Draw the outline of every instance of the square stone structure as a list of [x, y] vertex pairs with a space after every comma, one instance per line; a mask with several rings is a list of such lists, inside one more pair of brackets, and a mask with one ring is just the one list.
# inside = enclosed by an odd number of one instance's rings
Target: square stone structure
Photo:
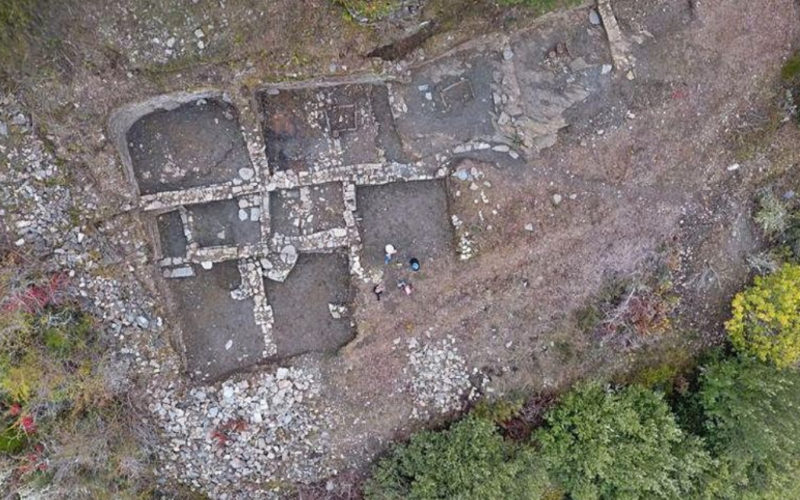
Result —
[[267, 159], [273, 172], [288, 170], [299, 172], [317, 171], [338, 166], [393, 161], [402, 156], [400, 141], [395, 131], [386, 86], [381, 83], [356, 83], [325, 87], [301, 88], [271, 88], [260, 93], [259, 100], [261, 107], [263, 132], [266, 145]]
[[350, 280], [347, 255], [342, 252], [331, 253], [301, 253], [294, 268], [285, 281], [281, 283], [265, 279], [266, 293], [274, 312], [273, 336], [277, 346], [278, 357], [288, 357], [309, 352], [334, 352], [353, 338], [355, 333], [347, 313], [342, 318], [333, 318], [329, 305], [340, 305], [349, 306], [351, 301]]
[[342, 183], [334, 182], [285, 190], [280, 190], [272, 192], [269, 199], [270, 215], [270, 227], [272, 232], [290, 236], [306, 235], [339, 227], [344, 227], [343, 213], [345, 209], [343, 198], [343, 188]]
[[[211, 382], [258, 364], [310, 353], [334, 353], [356, 335], [350, 313], [353, 291], [351, 279], [368, 280], [383, 266], [383, 247], [390, 242], [399, 249], [398, 261], [416, 257], [424, 263], [453, 255], [453, 236], [448, 214], [445, 187], [448, 163], [445, 155], [418, 154], [399, 138], [397, 119], [410, 133], [410, 140], [437, 137], [454, 124], [467, 124], [473, 132], [484, 132], [483, 121], [472, 112], [485, 107], [483, 75], [462, 72], [436, 76], [432, 110], [425, 95], [415, 102], [416, 88], [378, 81], [304, 86], [269, 87], [256, 94], [257, 115], [241, 118], [248, 125], [241, 130], [236, 110], [222, 93], [181, 94], [171, 101], [165, 96], [132, 107], [139, 117], [128, 116], [122, 155], [144, 211], [150, 215], [150, 226], [169, 308], [182, 324], [176, 346], [183, 350], [186, 371], [196, 381]], [[252, 126], [259, 122], [265, 143], [252, 134]]]
[[237, 178], [240, 169], [251, 167], [245, 142], [241, 135], [236, 110], [232, 105], [216, 99], [208, 98], [189, 102], [170, 110], [158, 110], [144, 116], [135, 122], [127, 132], [126, 136], [133, 172], [140, 194], [144, 195], [167, 191], [172, 191], [227, 182]]
[[184, 333], [183, 340], [187, 369], [192, 377], [198, 380], [210, 381], [220, 379], [244, 367], [261, 361], [264, 348], [263, 332], [255, 323], [253, 313], [253, 299], [234, 300], [230, 292], [240, 287], [242, 281], [236, 260], [214, 264], [209, 271], [198, 265], [192, 266], [195, 274], [192, 278], [166, 280], [175, 311], [181, 320]]

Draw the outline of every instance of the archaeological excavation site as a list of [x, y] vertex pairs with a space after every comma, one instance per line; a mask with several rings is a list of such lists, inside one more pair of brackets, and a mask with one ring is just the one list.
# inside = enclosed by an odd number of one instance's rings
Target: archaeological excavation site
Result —
[[796, 0], [225, 0], [100, 2], [10, 0], [0, 7], [0, 286], [0, 491], [9, 498], [545, 499], [550, 500], [800, 498], [800, 425], [793, 416], [800, 399], [800, 7]]

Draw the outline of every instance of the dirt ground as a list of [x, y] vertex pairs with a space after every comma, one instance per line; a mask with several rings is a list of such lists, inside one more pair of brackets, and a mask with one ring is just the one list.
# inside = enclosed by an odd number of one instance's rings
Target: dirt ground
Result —
[[347, 256], [339, 252], [327, 254], [300, 254], [296, 267], [283, 284], [266, 279], [265, 288], [276, 318], [274, 329], [277, 346], [278, 356], [285, 357], [311, 352], [335, 353], [340, 346], [346, 344], [353, 336], [349, 315], [345, 314], [338, 318], [331, 317], [328, 304], [348, 306], [350, 299], [350, 289]]
[[[329, 443], [324, 460], [328, 470], [361, 470], [392, 441], [420, 428], [436, 425], [458, 411], [429, 408], [422, 418], [409, 359], [415, 345], [455, 345], [474, 389], [491, 396], [557, 392], [578, 379], [625, 375], [646, 363], [678, 362], [721, 340], [718, 322], [726, 316], [729, 299], [751, 276], [745, 259], [764, 244], [750, 216], [756, 191], [764, 186], [799, 191], [800, 128], [781, 111], [786, 97], [778, 75], [784, 59], [800, 46], [800, 5], [794, 0], [723, 1], [619, 0], [612, 2], [621, 28], [630, 41], [635, 66], [632, 75], [591, 73], [588, 97], [568, 105], [555, 144], [525, 158], [480, 154], [461, 156], [451, 168], [469, 173], [442, 181], [425, 200], [441, 208], [409, 212], [422, 221], [409, 227], [404, 206], [378, 206], [395, 199], [359, 190], [359, 208], [364, 211], [366, 266], [381, 266], [383, 244], [397, 241], [403, 260], [413, 254], [443, 256], [425, 261], [411, 297], [394, 292], [376, 302], [372, 284], [356, 283], [350, 312], [355, 322], [355, 339], [334, 354], [314, 353], [292, 359], [291, 365], [318, 369]], [[484, 33], [520, 31], [524, 47], [514, 47], [520, 64], [552, 64], [553, 85], [571, 85], [562, 72], [584, 47], [588, 64], [610, 63], [610, 54], [595, 47], [603, 31], [588, 22], [588, 4], [562, 15], [533, 19], [523, 8], [506, 10], [481, 1], [429, 2], [421, 17], [440, 19], [442, 30], [401, 63], [370, 60], [363, 55], [402, 32], [403, 24], [361, 26], [347, 19], [336, 6], [321, 0], [236, 1], [180, 3], [165, 1], [111, 2], [66, 2], [47, 19], [59, 46], [40, 71], [29, 68], [11, 89], [25, 102], [40, 132], [74, 173], [71, 182], [102, 194], [99, 208], [87, 214], [94, 227], [126, 232], [139, 241], [149, 241], [116, 150], [108, 137], [107, 118], [115, 108], [165, 92], [221, 87], [241, 89], [237, 98], [247, 102], [265, 84], [306, 78], [387, 71], [401, 73]], [[663, 273], [678, 303], [669, 328], [647, 335], [599, 334], [581, 327], [576, 311], [598, 300], [610, 283], [620, 280], [648, 283]], [[215, 379], [260, 341], [240, 316], [227, 323], [185, 295], [183, 307], [199, 328], [228, 332], [236, 339], [229, 358], [207, 363], [203, 351], [187, 353], [189, 365]], [[459, 242], [443, 225], [453, 213], [469, 228], [476, 256], [460, 261], [454, 252]], [[236, 284], [217, 264], [210, 272], [196, 271], [212, 281], [205, 293], [227, 297]], [[288, 330], [313, 319], [294, 308], [306, 291], [286, 291], [284, 307], [296, 321], [278, 327]], [[160, 297], [152, 261], [129, 263], [150, 294]], [[332, 326], [332, 350], [353, 333], [347, 319], [337, 322], [317, 311]], [[309, 299], [319, 308], [347, 293], [344, 283]], [[429, 137], [423, 129], [414, 141], [417, 151], [435, 151], [442, 137]], [[342, 278], [339, 264], [325, 269], [334, 285]], [[489, 81], [479, 60], [473, 60], [477, 81]], [[490, 125], [475, 119], [473, 133], [482, 134]], [[304, 336], [286, 350], [304, 353]], [[229, 338], [209, 333], [218, 350]], [[165, 312], [166, 336], [177, 321]], [[462, 23], [453, 23], [453, 10], [464, 14]], [[572, 31], [547, 29], [558, 21]], [[487, 89], [472, 88], [477, 97], [491, 92]], [[452, 88], [453, 103], [464, 89]], [[128, 273], [123, 265], [105, 272]], [[405, 228], [394, 239], [395, 222]], [[555, 48], [565, 42], [567, 55]]]
[[[744, 259], [763, 244], [750, 218], [755, 190], [780, 178], [796, 186], [798, 127], [788, 122], [778, 126], [772, 137], [743, 159], [733, 144], [749, 131], [767, 126], [781, 97], [777, 77], [782, 62], [797, 43], [797, 5], [791, 2], [757, 2], [735, 6], [721, 2], [703, 3], [654, 1], [619, 3], [617, 16], [623, 29], [639, 32], [643, 40], [632, 48], [637, 62], [635, 80], [617, 79], [568, 111], [569, 126], [558, 134], [558, 143], [520, 168], [495, 164], [479, 166], [492, 187], [482, 187], [498, 214], [486, 214], [479, 240], [479, 256], [469, 261], [428, 270], [433, 279], [416, 288], [414, 298], [393, 309], [375, 301], [367, 288], [361, 288], [356, 311], [359, 334], [342, 357], [329, 365], [327, 378], [345, 380], [336, 396], [343, 416], [369, 405], [370, 413], [357, 412], [361, 419], [338, 438], [342, 453], [352, 453], [359, 445], [367, 457], [382, 449], [387, 440], [405, 435], [419, 425], [409, 422], [410, 394], [398, 390], [397, 373], [404, 364], [405, 351], [393, 348], [396, 338], [456, 339], [469, 364], [491, 375], [495, 392], [509, 394], [552, 392], [584, 377], [623, 375], [645, 363], [679, 362], [720, 339], [719, 325], [732, 295], [750, 275]], [[640, 339], [589, 336], [577, 326], [575, 311], [593, 300], [615, 279], [645, 280], [659, 271], [658, 262], [667, 262], [672, 289], [680, 301], [672, 329]], [[779, 20], [768, 12], [793, 13]], [[765, 117], [753, 124], [752, 115]]]

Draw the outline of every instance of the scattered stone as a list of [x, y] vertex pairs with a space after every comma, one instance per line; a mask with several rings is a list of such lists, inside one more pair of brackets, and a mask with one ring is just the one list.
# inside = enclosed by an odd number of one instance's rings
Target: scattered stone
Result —
[[605, 75], [606, 74], [610, 73], [612, 71], [613, 67], [611, 64], [603, 64], [601, 67], [601, 74]]
[[246, 181], [247, 181], [251, 180], [254, 176], [255, 173], [253, 169], [248, 167], [244, 167], [239, 169], [238, 173], [240, 178]]
[[292, 245], [286, 245], [281, 249], [280, 256], [281, 260], [285, 263], [289, 263], [294, 264], [297, 259], [297, 249]]
[[347, 309], [345, 305], [339, 304], [333, 304], [329, 303], [328, 306], [331, 317], [335, 319], [340, 319], [347, 314]]
[[184, 278], [193, 277], [194, 273], [193, 269], [189, 266], [183, 266], [185, 267], [180, 267], [172, 270], [170, 274], [170, 278]]
[[560, 204], [563, 198], [562, 195], [558, 194], [554, 194], [552, 197], [553, 204], [557, 206], [558, 205]]
[[505, 60], [509, 60], [513, 58], [514, 54], [511, 48], [507, 47], [503, 49], [503, 57]]
[[201, 263], [201, 267], [206, 270], [209, 270], [213, 268], [213, 262], [209, 261], [204, 261]]
[[449, 335], [447, 339], [431, 344], [421, 344], [414, 337], [408, 340], [408, 364], [404, 372], [411, 375], [410, 389], [415, 399], [416, 406], [412, 411], [412, 416], [419, 418], [427, 418], [429, 409], [442, 413], [459, 410], [470, 401], [478, 397], [479, 391], [471, 383], [465, 359], [459, 354], [453, 337]]
[[596, 26], [601, 24], [601, 20], [599, 14], [595, 9], [591, 9], [589, 12], [589, 23]]
[[527, 223], [526, 225], [525, 223], [524, 229], [529, 232], [533, 232], [534, 230], [534, 225], [531, 223]]
[[8, 135], [8, 128], [5, 122], [1, 121], [0, 122], [0, 136], [5, 137], [9, 136]]
[[735, 164], [732, 164], [727, 167], [727, 171], [735, 171], [739, 169], [740, 167], [741, 166], [737, 163], [733, 163]]

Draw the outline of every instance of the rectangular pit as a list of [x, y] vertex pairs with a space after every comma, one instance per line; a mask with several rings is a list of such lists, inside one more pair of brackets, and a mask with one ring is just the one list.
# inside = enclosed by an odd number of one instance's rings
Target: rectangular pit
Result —
[[186, 256], [187, 244], [184, 228], [179, 210], [173, 210], [156, 216], [156, 224], [158, 231], [160, 246], [160, 257], [179, 258], [183, 258]]
[[136, 121], [127, 132], [126, 138], [134, 175], [140, 194], [150, 194], [216, 184], [235, 180], [242, 181], [252, 176], [253, 172], [245, 143], [240, 131], [236, 110], [232, 105], [216, 99], [200, 99], [179, 106], [171, 110], [158, 110], [144, 116]]
[[338, 227], [344, 227], [343, 213], [344, 209], [343, 189], [341, 183], [328, 183], [291, 190], [281, 190], [270, 193], [270, 200], [271, 232], [289, 236], [305, 235]]
[[342, 85], [310, 88], [270, 89], [261, 92], [259, 98], [261, 105], [263, 130], [266, 143], [266, 153], [272, 170], [317, 171], [336, 166], [377, 162], [383, 159], [381, 151], [390, 150], [393, 155], [397, 148], [397, 140], [393, 133], [393, 125], [391, 115], [384, 112], [388, 109], [388, 94], [383, 84], [344, 84]]
[[257, 243], [260, 238], [260, 206], [250, 206], [253, 202], [246, 199], [232, 199], [191, 206], [188, 210], [192, 218], [192, 234], [194, 239], [200, 247], [244, 245]]
[[266, 293], [274, 314], [273, 338], [277, 348], [277, 357], [282, 358], [310, 352], [321, 352], [332, 353], [355, 337], [348, 314], [336, 319], [330, 313], [329, 304], [349, 306], [351, 299], [348, 260], [347, 256], [339, 251], [332, 253], [301, 253], [295, 266], [285, 281], [281, 283], [265, 279]]
[[439, 65], [428, 67], [414, 74], [409, 84], [392, 86], [395, 92], [407, 110], [396, 119], [397, 132], [407, 141], [407, 145], [419, 155], [426, 156], [480, 137], [490, 137], [495, 133], [493, 124], [494, 104], [492, 91], [493, 73], [499, 69], [501, 55], [490, 53], [476, 56], [465, 62], [454, 58], [445, 60]]
[[175, 308], [175, 317], [181, 321], [188, 373], [194, 379], [206, 382], [216, 380], [261, 361], [264, 348], [264, 336], [259, 326], [254, 323], [253, 299], [233, 300], [230, 292], [240, 287], [241, 279], [236, 260], [214, 264], [212, 269], [206, 270], [199, 266], [193, 266], [195, 278], [165, 280]]
[[357, 197], [357, 213], [359, 217], [363, 246], [362, 265], [371, 268], [384, 265], [384, 249], [386, 244], [392, 244], [397, 250], [396, 260], [406, 262], [412, 257], [416, 257], [424, 264], [425, 260], [453, 255], [453, 235], [447, 209], [447, 198], [444, 180], [400, 182], [383, 185], [358, 187], [356, 191]]

